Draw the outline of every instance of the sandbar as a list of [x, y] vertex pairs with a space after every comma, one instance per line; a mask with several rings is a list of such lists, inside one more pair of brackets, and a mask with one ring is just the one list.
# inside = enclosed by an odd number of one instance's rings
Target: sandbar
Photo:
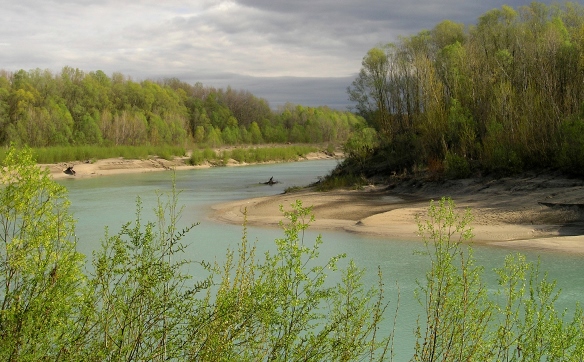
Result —
[[[170, 160], [154, 156], [144, 159], [137, 159], [113, 158], [94, 160], [66, 162], [51, 164], [38, 164], [42, 168], [48, 169], [53, 179], [78, 178], [85, 178], [90, 177], [137, 173], [166, 171], [195, 169], [215, 167], [216, 165], [212, 163], [206, 162], [200, 165], [191, 165], [188, 163], [189, 157], [176, 157]], [[300, 159], [299, 161], [307, 160], [330, 159], [340, 157], [322, 152], [313, 152]], [[227, 167], [236, 166], [244, 166], [248, 163], [240, 163], [232, 159], [227, 162]], [[75, 175], [68, 174], [65, 171], [69, 166], [75, 171]]]
[[[345, 189], [323, 192], [308, 188], [286, 194], [229, 202], [213, 206], [210, 218], [217, 221], [235, 224], [243, 224], [245, 215], [247, 224], [268, 227], [277, 227], [284, 218], [279, 210], [281, 205], [288, 211], [291, 204], [299, 200], [306, 206], [311, 206], [315, 219], [310, 228], [320, 230], [331, 229], [401, 240], [420, 240], [417, 218], [424, 218], [431, 200], [438, 200], [443, 197], [451, 197], [460, 213], [469, 208], [473, 216], [472, 227], [474, 236], [471, 242], [518, 250], [526, 249], [584, 255], [584, 181], [551, 172], [526, 174], [514, 177], [497, 178], [481, 177], [460, 180], [434, 181], [414, 177], [410, 179], [390, 178], [388, 182], [367, 185], [358, 189]], [[54, 179], [91, 177], [146, 172], [167, 171], [214, 167], [208, 163], [196, 166], [189, 165], [186, 157], [170, 160], [152, 157], [142, 160], [115, 158], [92, 161], [39, 165], [48, 169]], [[306, 160], [333, 158], [325, 153], [313, 153], [306, 156]], [[75, 177], [64, 172], [70, 166], [75, 170]], [[227, 166], [246, 165], [231, 160]]]
[[297, 192], [225, 203], [214, 206], [210, 217], [215, 220], [235, 224], [243, 224], [245, 215], [248, 225], [275, 227], [285, 218], [279, 211], [280, 204], [287, 210], [291, 210], [290, 205], [298, 200], [305, 206], [311, 206], [315, 219], [311, 229], [331, 229], [378, 236], [398, 240], [420, 240], [417, 217], [423, 219], [427, 212], [430, 200], [438, 200], [443, 197], [450, 197], [454, 202], [458, 213], [470, 208], [473, 218], [471, 225], [474, 236], [471, 242], [518, 250], [526, 249], [584, 255], [584, 181], [552, 173], [533, 174], [514, 177], [498, 178], [478, 178], [444, 181], [432, 181], [416, 179], [404, 180], [397, 179], [389, 183], [368, 185], [356, 190], [339, 190], [319, 192], [309, 188]]

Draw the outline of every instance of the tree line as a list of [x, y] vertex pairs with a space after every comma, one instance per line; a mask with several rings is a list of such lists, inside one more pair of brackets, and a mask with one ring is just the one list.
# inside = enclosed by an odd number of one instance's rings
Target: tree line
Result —
[[189, 84], [173, 78], [159, 81], [148, 80], [137, 82], [120, 73], [115, 73], [110, 77], [100, 70], [88, 72], [65, 66], [60, 73], [54, 74], [48, 70], [20, 70], [16, 72], [0, 71], [0, 145], [14, 144], [35, 147], [82, 145], [114, 146], [119, 145], [168, 145], [203, 144], [210, 147], [225, 145], [269, 143], [343, 143], [351, 131], [364, 125], [363, 119], [347, 111], [332, 110], [326, 107], [307, 107], [289, 104], [273, 111], [266, 100], [257, 97], [248, 91], [236, 90], [229, 87], [225, 90], [204, 86], [200, 83]]
[[476, 171], [511, 173], [529, 169], [554, 168], [582, 174], [584, 169], [584, 69], [584, 6], [569, 2], [551, 6], [534, 2], [517, 8], [506, 6], [488, 11], [479, 17], [475, 25], [468, 26], [448, 20], [443, 21], [430, 30], [424, 30], [412, 36], [402, 37], [396, 42], [377, 46], [369, 50], [363, 59], [360, 73], [347, 90], [356, 112], [364, 117], [377, 134], [373, 143], [361, 136], [360, 151], [390, 172], [426, 165], [431, 171], [457, 177], [465, 177]]

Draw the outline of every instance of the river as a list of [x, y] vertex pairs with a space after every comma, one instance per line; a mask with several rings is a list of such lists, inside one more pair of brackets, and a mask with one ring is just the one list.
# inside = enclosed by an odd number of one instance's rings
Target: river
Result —
[[[337, 163], [333, 159], [302, 162], [202, 169], [175, 172], [176, 188], [181, 191], [179, 200], [184, 209], [180, 224], [184, 226], [196, 222], [200, 223], [183, 241], [188, 245], [186, 258], [193, 260], [221, 260], [228, 248], [236, 248], [242, 234], [242, 226], [218, 223], [207, 218], [212, 205], [228, 201], [282, 193], [287, 187], [307, 185], [328, 173]], [[359, 266], [367, 270], [366, 281], [372, 284], [375, 280], [378, 265], [382, 269], [390, 303], [387, 329], [391, 328], [399, 288], [399, 309], [396, 329], [395, 352], [395, 361], [409, 359], [413, 349], [415, 322], [422, 309], [415, 299], [416, 280], [423, 280], [428, 263], [425, 257], [414, 253], [424, 247], [421, 242], [404, 241], [332, 231], [312, 231], [308, 233], [312, 240], [322, 233], [324, 243], [321, 248], [321, 256], [325, 259], [343, 252]], [[68, 188], [72, 212], [77, 220], [78, 250], [90, 258], [93, 251], [99, 248], [106, 227], [114, 234], [124, 222], [134, 221], [137, 197], [141, 197], [144, 216], [149, 220], [155, 220], [153, 210], [157, 200], [156, 191], [167, 192], [172, 188], [172, 175], [168, 172], [152, 172], [146, 173], [104, 176], [92, 178], [71, 178], [58, 181]], [[573, 309], [576, 303], [582, 299], [584, 282], [584, 258], [560, 253], [543, 253], [521, 251], [531, 261], [540, 260], [541, 269], [549, 273], [549, 278], [557, 280], [562, 293], [557, 305], [561, 308]], [[513, 251], [477, 245], [473, 247], [478, 265], [484, 266], [486, 277], [494, 283], [493, 268], [502, 266], [506, 255]], [[248, 240], [257, 241], [259, 251], [272, 248], [274, 239], [282, 236], [281, 231], [275, 228], [249, 227]], [[281, 182], [271, 186], [259, 184], [273, 177]]]

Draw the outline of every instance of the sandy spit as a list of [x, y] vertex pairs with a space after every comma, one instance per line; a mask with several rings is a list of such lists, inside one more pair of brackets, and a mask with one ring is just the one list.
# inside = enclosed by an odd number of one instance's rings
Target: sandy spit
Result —
[[495, 179], [482, 178], [436, 182], [413, 180], [396, 180], [389, 185], [369, 185], [360, 190], [340, 190], [329, 192], [319, 192], [308, 190], [292, 193], [226, 203], [214, 206], [211, 218], [227, 223], [242, 224], [246, 212], [248, 225], [277, 226], [283, 217], [279, 212], [280, 205], [289, 210], [292, 203], [299, 199], [306, 206], [312, 206], [316, 220], [311, 228], [318, 229], [333, 229], [356, 233], [375, 235], [403, 240], [419, 240], [416, 216], [424, 217], [431, 200], [439, 200], [442, 196], [451, 197], [460, 212], [470, 207], [473, 217], [473, 242], [514, 249], [528, 249], [556, 252], [584, 254], [584, 181], [551, 174], [530, 174], [519, 177]]
[[[242, 224], [245, 211], [248, 224], [262, 226], [276, 226], [284, 219], [279, 210], [280, 204], [287, 208], [298, 199], [306, 206], [312, 206], [316, 220], [311, 227], [315, 229], [333, 229], [405, 240], [420, 240], [416, 218], [425, 216], [430, 200], [438, 200], [444, 196], [452, 198], [460, 212], [470, 207], [473, 217], [473, 242], [515, 249], [529, 249], [580, 254], [584, 255], [584, 181], [550, 173], [543, 173], [496, 179], [490, 178], [478, 178], [450, 181], [401, 180], [396, 178], [389, 184], [366, 186], [359, 190], [339, 190], [328, 192], [318, 192], [308, 189], [291, 193], [214, 205], [210, 218], [228, 223]], [[149, 159], [137, 160], [116, 158], [93, 161], [38, 165], [49, 169], [53, 179], [95, 177], [108, 175], [204, 168], [213, 167], [212, 163], [193, 167], [187, 164], [187, 158], [177, 158], [171, 161], [154, 157]], [[308, 160], [332, 158], [324, 153], [314, 153], [307, 156]], [[64, 172], [70, 166], [75, 170], [75, 177]], [[227, 166], [238, 166], [242, 165], [233, 161]]]

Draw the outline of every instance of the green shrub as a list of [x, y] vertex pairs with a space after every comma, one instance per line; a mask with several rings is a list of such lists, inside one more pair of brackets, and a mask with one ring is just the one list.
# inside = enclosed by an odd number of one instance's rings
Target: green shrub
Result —
[[203, 151], [202, 156], [205, 160], [213, 160], [217, 159], [217, 155], [215, 151], [209, 148], [205, 148]]
[[431, 266], [424, 281], [419, 283], [417, 293], [419, 302], [425, 307], [426, 314], [416, 332], [418, 340], [413, 361], [485, 361], [490, 360], [491, 347], [488, 343], [488, 326], [492, 313], [492, 306], [489, 301], [486, 288], [481, 279], [482, 268], [474, 265], [472, 252], [463, 250], [462, 242], [472, 239], [472, 231], [470, 224], [472, 217], [469, 211], [461, 215], [455, 212], [453, 200], [443, 198], [437, 203], [431, 202], [426, 220], [418, 221], [419, 232], [426, 246], [424, 253], [431, 261]]
[[481, 158], [481, 162], [485, 170], [495, 173], [504, 175], [509, 174], [513, 174], [519, 172], [523, 169], [523, 165], [521, 159], [511, 144], [507, 142], [507, 136], [502, 125], [496, 122], [491, 122], [488, 126], [487, 135], [483, 141], [483, 144]]
[[195, 166], [200, 165], [205, 161], [203, 157], [202, 151], [198, 150], [194, 149], [196, 150], [193, 150], [190, 157], [188, 161], [189, 164]]
[[577, 305], [573, 319], [568, 319], [565, 312], [557, 312], [555, 305], [560, 292], [555, 290], [555, 284], [539, 273], [539, 267], [525, 261], [525, 257], [509, 255], [503, 267], [496, 270], [498, 286], [494, 296], [488, 293], [483, 277], [483, 269], [475, 265], [472, 250], [463, 244], [472, 240], [471, 217], [469, 209], [463, 215], [457, 213], [451, 199], [443, 198], [437, 203], [431, 202], [426, 220], [418, 221], [420, 234], [425, 242], [425, 253], [431, 261], [431, 267], [424, 281], [420, 282], [417, 292], [419, 302], [424, 306], [426, 315], [421, 319], [416, 332], [417, 341], [413, 361], [539, 361], [544, 360], [579, 361], [584, 353], [584, 328], [582, 309]]
[[346, 256], [340, 255], [322, 263], [318, 258], [321, 241], [319, 236], [312, 244], [304, 239], [304, 232], [313, 220], [310, 210], [297, 201], [289, 212], [280, 207], [287, 221], [281, 224], [285, 237], [276, 240], [276, 251], [266, 253], [263, 260], [257, 260], [255, 246], [248, 243], [245, 227], [243, 237], [237, 253], [228, 252], [226, 263], [213, 269], [220, 278], [217, 292], [207, 296], [199, 310], [194, 313], [186, 360], [225, 361], [233, 360], [252, 361], [264, 360], [285, 361], [323, 361], [384, 360], [389, 351], [392, 336], [380, 337], [377, 333], [384, 319], [385, 304], [381, 277], [378, 285], [368, 288], [362, 282], [363, 272], [351, 262], [341, 271], [340, 283], [328, 286], [325, 282], [328, 273], [339, 273], [338, 264]]
[[317, 191], [328, 191], [341, 188], [348, 188], [359, 189], [363, 187], [366, 183], [366, 179], [361, 176], [358, 176], [354, 174], [346, 174], [338, 175], [330, 174], [325, 177], [320, 179], [315, 185]]
[[300, 191], [304, 189], [304, 187], [298, 186], [290, 186], [285, 189], [284, 192], [286, 194], [292, 193]]
[[[189, 262], [180, 257], [184, 249], [181, 240], [195, 225], [176, 229], [183, 210], [178, 205], [179, 192], [173, 187], [169, 196], [159, 194], [154, 221], [145, 221], [138, 198], [135, 222], [123, 224], [119, 232], [111, 234], [106, 230], [101, 247], [93, 256], [93, 269], [90, 275], [82, 274], [83, 256], [75, 251], [74, 217], [69, 213], [65, 189], [50, 178], [48, 172], [37, 167], [31, 151], [10, 148], [0, 169], [0, 220], [3, 226], [0, 247], [0, 356], [6, 361], [153, 360], [252, 361], [261, 360], [320, 361], [391, 360], [393, 332], [383, 335], [379, 331], [387, 317], [383, 275], [379, 274], [374, 286], [364, 286], [364, 272], [350, 261], [341, 267], [346, 255], [339, 255], [323, 261], [318, 254], [323, 239], [307, 240], [305, 232], [314, 220], [311, 210], [297, 200], [287, 211], [281, 206], [283, 236], [275, 240], [275, 248], [259, 257], [253, 244], [248, 242], [246, 224], [237, 252], [227, 251], [225, 263]], [[571, 319], [554, 305], [561, 295], [537, 266], [526, 262], [522, 255], [508, 256], [503, 267], [495, 271], [499, 287], [492, 293], [487, 291], [482, 268], [475, 265], [472, 249], [464, 244], [472, 239], [470, 210], [459, 215], [452, 200], [444, 198], [437, 203], [431, 202], [426, 219], [418, 219], [419, 230], [431, 265], [423, 280], [418, 282], [417, 296], [424, 309], [415, 333], [417, 340], [411, 361], [580, 361], [584, 353], [584, 314], [578, 306]], [[187, 272], [194, 265], [200, 265], [197, 282]], [[332, 274], [337, 274], [337, 283], [326, 283]]]
[[182, 272], [188, 262], [175, 257], [184, 251], [181, 238], [197, 224], [193, 224], [182, 230], [176, 228], [183, 208], [177, 207], [178, 193], [173, 185], [172, 193], [165, 197], [159, 194], [155, 211], [157, 222], [143, 222], [141, 203], [138, 197], [135, 223], [125, 223], [117, 234], [109, 235], [107, 230], [100, 249], [93, 256], [94, 273], [89, 281], [88, 318], [93, 322], [84, 333], [83, 355], [93, 360], [169, 360], [181, 359], [183, 353], [179, 347], [187, 338], [185, 318], [196, 306], [195, 294], [210, 287], [210, 280], [188, 283], [192, 277]]
[[58, 360], [58, 356], [65, 355], [82, 335], [79, 319], [83, 304], [86, 279], [83, 273], [84, 257], [76, 251], [75, 221], [70, 211], [66, 188], [54, 182], [47, 171], [37, 167], [31, 150], [10, 147], [0, 167], [0, 179], [2, 183], [0, 190], [0, 222], [3, 226], [0, 235], [0, 339], [0, 359], [7, 361], [25, 361]]
[[312, 146], [290, 146], [286, 147], [269, 147], [247, 148], [238, 148], [225, 151], [227, 153], [228, 157], [240, 163], [258, 163], [274, 161], [277, 162], [294, 161], [301, 157], [305, 157], [308, 153], [316, 151], [316, 148]]
[[328, 144], [325, 151], [327, 155], [334, 156], [336, 148], [334, 144]]
[[451, 179], [457, 179], [469, 177], [471, 175], [471, 171], [470, 166], [467, 159], [463, 157], [447, 151], [445, 158], [445, 168], [446, 176]]
[[350, 157], [364, 159], [374, 151], [372, 150], [379, 146], [379, 138], [374, 128], [364, 128], [360, 130], [353, 133], [348, 139], [344, 145], [343, 149], [346, 154]]
[[562, 141], [557, 157], [557, 164], [560, 169], [568, 174], [579, 175], [579, 176], [584, 175], [584, 119], [580, 118], [568, 119], [562, 123], [560, 132]]

